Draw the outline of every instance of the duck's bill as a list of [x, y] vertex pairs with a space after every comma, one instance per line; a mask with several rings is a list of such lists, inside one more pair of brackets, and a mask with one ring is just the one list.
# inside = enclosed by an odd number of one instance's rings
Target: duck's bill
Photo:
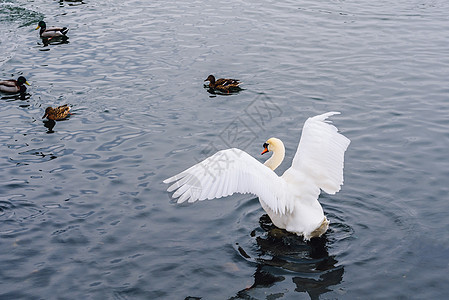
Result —
[[45, 115], [41, 118], [43, 119], [47, 117], [49, 115], [47, 114], [43, 114]]
[[35, 29], [36, 30], [40, 29], [40, 28], [39, 24]]
[[26, 83], [29, 87], [30, 86], [32, 85], [27, 81], [25, 81], [25, 85]]

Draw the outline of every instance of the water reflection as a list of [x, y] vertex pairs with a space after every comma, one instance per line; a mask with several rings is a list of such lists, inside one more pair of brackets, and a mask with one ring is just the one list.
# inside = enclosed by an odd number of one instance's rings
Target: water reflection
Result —
[[53, 120], [44, 120], [43, 123], [44, 123], [44, 127], [48, 128], [47, 133], [54, 133], [53, 129], [56, 124], [57, 123]]
[[254, 274], [254, 283], [249, 287], [238, 292], [236, 296], [230, 299], [250, 299], [253, 291], [257, 289], [271, 287], [277, 283], [292, 279], [290, 280], [296, 285], [295, 292], [307, 292], [311, 299], [318, 299], [321, 294], [332, 291], [329, 287], [339, 284], [342, 280], [344, 272], [343, 266], [337, 266], [338, 262], [334, 255], [329, 255], [327, 248], [328, 241], [326, 234], [319, 238], [314, 238], [307, 242], [300, 237], [278, 228], [273, 225], [268, 215], [264, 215], [259, 219], [260, 227], [264, 230], [259, 233], [254, 230], [251, 234], [255, 239], [257, 246], [256, 258], [252, 258], [242, 247], [238, 246], [238, 251], [246, 260], [257, 263], [256, 270]]
[[297, 287], [296, 287], [295, 291], [300, 292], [307, 292], [311, 299], [319, 299], [320, 295], [333, 290], [327, 288], [327, 287], [339, 284], [342, 280], [344, 269], [342, 266], [333, 269], [320, 275], [318, 279], [313, 279], [298, 277], [294, 277], [293, 280]]
[[[7, 102], [11, 101], [22, 100], [28, 100], [31, 96], [32, 95], [26, 92], [24, 93], [20, 93], [4, 96], [1, 97], [2, 100], [6, 100]], [[30, 105], [25, 105], [28, 106]]]
[[66, 2], [68, 4], [66, 5], [72, 6], [76, 6], [81, 5], [86, 3], [81, 0], [59, 0], [59, 3], [60, 7], [63, 7]]
[[226, 96], [235, 95], [239, 93], [245, 89], [240, 88], [231, 90], [229, 92], [225, 92], [215, 89], [209, 87], [209, 85], [205, 84], [204, 87], [210, 95], [211, 98], [215, 97], [218, 95]]

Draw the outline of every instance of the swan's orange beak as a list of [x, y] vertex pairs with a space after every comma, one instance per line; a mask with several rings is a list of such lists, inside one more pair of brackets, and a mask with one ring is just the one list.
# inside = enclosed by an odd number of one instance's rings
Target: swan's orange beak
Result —
[[265, 153], [269, 152], [268, 148], [268, 144], [266, 143], [263, 144], [264, 149], [261, 154], [262, 155]]

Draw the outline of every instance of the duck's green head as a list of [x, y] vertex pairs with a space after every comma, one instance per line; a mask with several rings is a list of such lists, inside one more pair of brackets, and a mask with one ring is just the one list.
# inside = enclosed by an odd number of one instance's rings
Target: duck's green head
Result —
[[19, 78], [18, 76], [17, 82], [19, 86], [22, 86], [24, 84], [30, 85], [27, 81], [25, 77], [21, 76]]
[[40, 21], [38, 24], [38, 25], [35, 30], [39, 29], [40, 28], [45, 29], [46, 27], [46, 23], [44, 21]]
[[25, 77], [21, 76], [19, 78], [18, 76], [17, 83], [20, 89], [20, 93], [23, 94], [26, 92], [26, 86], [23, 84], [30, 85], [27, 81]]

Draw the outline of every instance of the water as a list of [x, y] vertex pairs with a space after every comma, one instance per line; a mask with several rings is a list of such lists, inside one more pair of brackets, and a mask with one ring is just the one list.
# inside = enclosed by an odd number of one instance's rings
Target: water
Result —
[[[0, 2], [0, 79], [24, 75], [32, 85], [24, 98], [1, 95], [0, 106], [0, 299], [62, 298], [67, 299], [183, 299], [189, 297], [208, 299], [313, 299], [393, 298], [442, 299], [449, 294], [448, 184], [449, 109], [447, 79], [449, 75], [449, 26], [447, 1], [292, 1], [261, 3], [254, 1], [178, 1], [171, 3], [163, 1], [11, 1]], [[332, 120], [352, 142], [346, 154], [345, 183], [341, 192], [332, 196], [324, 194], [319, 198], [332, 225], [324, 238], [308, 243], [273, 229], [255, 197], [246, 194], [188, 205], [174, 205], [162, 181], [220, 149], [237, 146], [260, 159], [261, 144], [274, 135], [286, 143], [286, 160], [277, 174], [288, 168], [297, 145], [303, 123], [310, 116], [334, 110], [343, 112]], [[210, 74], [241, 79], [245, 90], [233, 96], [210, 95], [203, 87], [203, 80]], [[42, 18], [49, 24], [70, 27], [68, 43], [44, 45], [34, 29]], [[48, 129], [41, 119], [46, 106], [72, 104], [74, 115]]]

